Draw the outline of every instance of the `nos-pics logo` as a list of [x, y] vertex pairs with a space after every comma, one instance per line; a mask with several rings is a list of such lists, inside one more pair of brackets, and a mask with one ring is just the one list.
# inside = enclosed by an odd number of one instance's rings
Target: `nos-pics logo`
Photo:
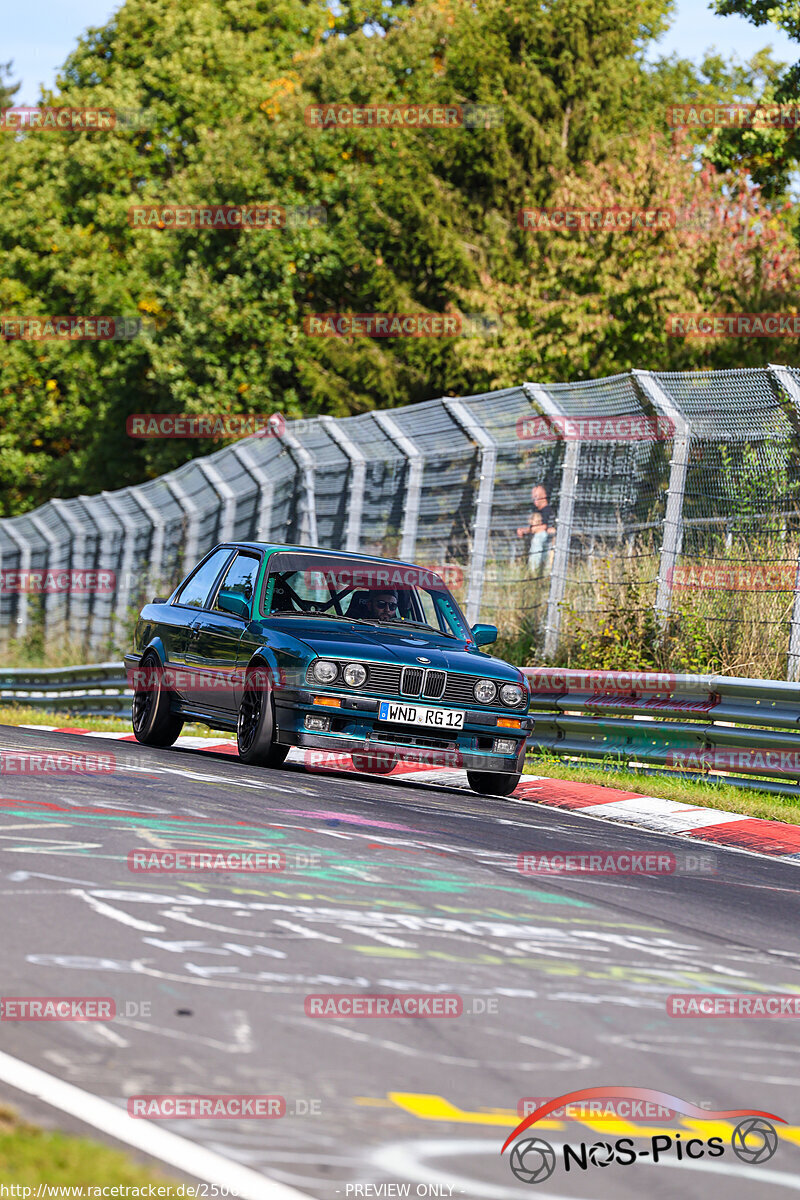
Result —
[[[667, 1158], [679, 1161], [721, 1157], [728, 1150], [722, 1137], [714, 1136], [708, 1138], [690, 1137], [674, 1132], [649, 1136], [646, 1147], [637, 1150], [634, 1138], [627, 1137], [587, 1144], [561, 1146], [558, 1151], [544, 1139], [533, 1136], [516, 1143], [510, 1155], [510, 1168], [517, 1179], [527, 1184], [536, 1184], [550, 1179], [561, 1156], [565, 1172], [615, 1165], [632, 1165], [640, 1159], [657, 1163]], [[549, 1101], [528, 1115], [508, 1137], [500, 1153], [536, 1122], [564, 1106], [589, 1100], [622, 1098], [652, 1102], [687, 1116], [705, 1120], [722, 1120], [739, 1119], [731, 1137], [730, 1149], [737, 1158], [748, 1164], [761, 1164], [772, 1158], [777, 1149], [778, 1135], [772, 1122], [785, 1123], [784, 1119], [773, 1114], [754, 1109], [726, 1110], [703, 1109], [672, 1095], [647, 1088], [611, 1086], [586, 1089], [566, 1094]]]

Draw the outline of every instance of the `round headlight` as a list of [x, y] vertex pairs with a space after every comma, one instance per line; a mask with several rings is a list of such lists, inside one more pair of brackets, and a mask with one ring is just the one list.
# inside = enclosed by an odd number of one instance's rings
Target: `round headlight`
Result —
[[359, 687], [363, 685], [367, 677], [367, 672], [364, 666], [359, 663], [351, 663], [346, 665], [343, 671], [343, 677], [346, 684], [352, 687]]
[[497, 688], [495, 683], [491, 680], [482, 679], [475, 684], [474, 691], [474, 695], [479, 702], [487, 704], [492, 702], [495, 698], [497, 693]]
[[320, 659], [314, 664], [313, 671], [314, 678], [321, 683], [331, 683], [336, 677], [338, 673], [338, 668], [336, 663], [329, 661]]
[[518, 706], [523, 701], [523, 690], [519, 685], [511, 684], [502, 685], [500, 694], [503, 703], [509, 706], [514, 707]]

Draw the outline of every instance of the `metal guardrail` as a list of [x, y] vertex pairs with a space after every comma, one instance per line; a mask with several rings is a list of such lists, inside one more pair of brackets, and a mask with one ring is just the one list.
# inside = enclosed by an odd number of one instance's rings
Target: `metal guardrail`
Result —
[[[800, 794], [800, 684], [713, 675], [701, 676], [644, 672], [567, 670], [543, 667], [522, 669], [532, 689], [531, 710], [536, 722], [528, 750], [586, 763], [601, 761], [613, 768], [631, 767], [653, 773], [719, 782], [782, 794]], [[122, 662], [103, 663], [55, 669], [0, 669], [0, 704], [18, 704], [56, 712], [129, 717], [132, 697]]]
[[49, 711], [99, 716], [130, 716], [132, 693], [128, 685], [124, 664], [118, 661], [63, 668], [12, 668], [0, 670], [0, 705], [18, 704]]
[[800, 795], [800, 684], [714, 675], [699, 676], [628, 671], [599, 671], [523, 668], [533, 693], [530, 709], [536, 720], [528, 750], [584, 762], [601, 760], [612, 768], [632, 767], [646, 772], [704, 780], [775, 793]]

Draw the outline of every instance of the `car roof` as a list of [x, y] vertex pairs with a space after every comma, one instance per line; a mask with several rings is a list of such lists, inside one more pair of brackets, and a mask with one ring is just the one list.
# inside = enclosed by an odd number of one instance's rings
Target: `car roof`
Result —
[[263, 550], [270, 553], [278, 551], [289, 552], [298, 552], [306, 554], [316, 554], [365, 562], [379, 562], [402, 566], [416, 566], [416, 564], [403, 560], [398, 560], [377, 555], [365, 555], [335, 549], [284, 544], [249, 541], [222, 543], [226, 545]]

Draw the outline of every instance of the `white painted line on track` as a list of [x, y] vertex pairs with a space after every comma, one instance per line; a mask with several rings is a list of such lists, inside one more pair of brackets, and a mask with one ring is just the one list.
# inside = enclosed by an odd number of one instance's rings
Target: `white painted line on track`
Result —
[[13, 1088], [31, 1095], [130, 1146], [197, 1179], [231, 1190], [247, 1200], [309, 1200], [308, 1195], [264, 1176], [147, 1121], [132, 1118], [123, 1109], [0, 1051], [0, 1080]]
[[644, 796], [583, 806], [579, 811], [591, 815], [598, 815], [607, 820], [632, 823], [639, 827], [661, 832], [678, 832], [715, 826], [747, 819], [746, 815], [701, 807], [685, 805], [661, 798]]

